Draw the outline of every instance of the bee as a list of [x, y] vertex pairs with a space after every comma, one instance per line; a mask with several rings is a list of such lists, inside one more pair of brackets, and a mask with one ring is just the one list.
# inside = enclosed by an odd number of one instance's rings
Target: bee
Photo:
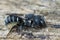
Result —
[[13, 28], [11, 29], [16, 28], [16, 31], [19, 32], [21, 32], [19, 31], [26, 27], [30, 27], [33, 28], [37, 27], [44, 28], [46, 27], [46, 24], [43, 16], [31, 14], [27, 14], [23, 15], [24, 18], [21, 17], [15, 14], [12, 14], [8, 16], [7, 17], [5, 20], [5, 24], [7, 25], [12, 22], [17, 22], [17, 24], [12, 27]]

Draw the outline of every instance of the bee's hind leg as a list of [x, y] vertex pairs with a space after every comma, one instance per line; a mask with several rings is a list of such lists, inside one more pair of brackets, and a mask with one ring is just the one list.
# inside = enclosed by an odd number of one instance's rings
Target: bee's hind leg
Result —
[[16, 32], [19, 34], [21, 34], [23, 29], [23, 25], [21, 25], [17, 27]]

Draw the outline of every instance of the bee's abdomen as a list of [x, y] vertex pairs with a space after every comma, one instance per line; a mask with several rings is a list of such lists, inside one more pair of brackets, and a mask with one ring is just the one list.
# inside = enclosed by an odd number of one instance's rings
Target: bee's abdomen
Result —
[[5, 23], [6, 25], [12, 22], [22, 22], [22, 18], [14, 15], [10, 15], [5, 19]]

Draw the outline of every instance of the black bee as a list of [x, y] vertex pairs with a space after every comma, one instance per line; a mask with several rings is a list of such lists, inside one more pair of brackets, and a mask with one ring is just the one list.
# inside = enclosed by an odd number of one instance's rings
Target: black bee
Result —
[[10, 15], [5, 19], [5, 23], [6, 25], [12, 22], [17, 22], [17, 24], [12, 27], [13, 28], [11, 29], [16, 28], [17, 33], [18, 32], [27, 26], [28, 27], [35, 28], [33, 27], [38, 27], [43, 28], [44, 27], [45, 29], [46, 25], [46, 24], [43, 16], [31, 14], [26, 14], [25, 17], [23, 15], [24, 18], [21, 17], [16, 15]]

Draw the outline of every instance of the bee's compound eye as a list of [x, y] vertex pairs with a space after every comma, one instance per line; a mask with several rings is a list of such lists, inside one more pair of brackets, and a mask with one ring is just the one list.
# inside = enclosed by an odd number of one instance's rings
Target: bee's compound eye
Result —
[[37, 26], [44, 26], [45, 24], [44, 20], [40, 17], [42, 16], [37, 15], [35, 16], [34, 16], [32, 25], [34, 26], [32, 27]]
[[39, 25], [40, 18], [37, 16], [35, 16], [33, 20], [35, 24]]

